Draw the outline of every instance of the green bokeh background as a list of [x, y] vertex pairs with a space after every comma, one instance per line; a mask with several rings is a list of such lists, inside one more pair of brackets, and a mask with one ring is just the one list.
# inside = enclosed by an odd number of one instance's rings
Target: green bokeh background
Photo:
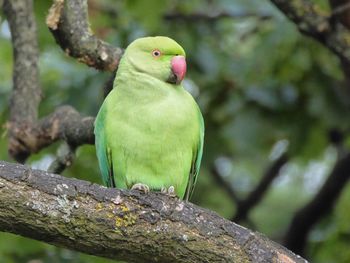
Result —
[[[328, 131], [335, 128], [345, 133], [346, 148], [348, 147], [349, 113], [350, 98], [342, 84], [343, 77], [340, 64], [336, 57], [318, 43], [301, 35], [294, 26], [267, 0], [170, 1], [142, 0], [127, 1], [91, 0], [89, 10], [91, 27], [96, 35], [114, 45], [124, 47], [136, 38], [149, 35], [165, 35], [175, 39], [187, 50], [188, 74], [184, 84], [192, 93], [201, 107], [206, 123], [205, 148], [201, 172], [192, 202], [215, 211], [224, 217], [231, 218], [235, 212], [235, 203], [213, 177], [211, 171], [214, 166], [242, 199], [256, 186], [268, 166], [286, 151], [290, 157], [289, 163], [285, 165], [260, 204], [250, 212], [251, 227], [277, 241], [281, 240], [296, 210], [313, 197], [329, 174], [337, 158], [337, 152], [328, 139]], [[35, 13], [37, 21], [40, 50], [40, 77], [44, 95], [40, 108], [40, 115], [44, 116], [60, 105], [71, 104], [83, 114], [95, 116], [103, 99], [103, 86], [110, 75], [90, 68], [65, 55], [55, 41], [44, 23], [51, 1], [35, 0]], [[315, 263], [350, 262], [350, 225], [350, 187], [347, 186], [333, 212], [325, 217], [313, 230], [309, 238], [307, 257]], [[71, 251], [6, 233], [0, 233], [0, 262], [67, 262], [113, 262], [108, 260]], [[1, 11], [0, 35], [0, 160], [12, 161], [7, 153], [6, 122], [8, 118], [13, 59], [10, 35], [6, 19]], [[78, 149], [76, 161], [62, 175], [101, 183], [94, 147], [86, 144]], [[60, 142], [30, 157], [27, 163], [39, 169], [46, 169], [54, 157]], [[164, 14], [177, 13], [188, 15], [195, 13], [215, 14], [224, 11], [233, 16], [210, 20], [164, 19]], [[326, 1], [315, 0], [325, 12], [330, 11]]]

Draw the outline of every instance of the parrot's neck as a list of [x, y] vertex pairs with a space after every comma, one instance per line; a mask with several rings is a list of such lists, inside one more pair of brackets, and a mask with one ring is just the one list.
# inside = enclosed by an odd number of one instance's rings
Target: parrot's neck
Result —
[[121, 62], [114, 83], [113, 87], [117, 90], [118, 93], [126, 93], [130, 98], [138, 100], [142, 98], [143, 102], [151, 101], [153, 102], [159, 99], [160, 100], [172, 94], [182, 92], [184, 91], [182, 85], [176, 85], [168, 83], [150, 75], [146, 73], [138, 71], [130, 65]]

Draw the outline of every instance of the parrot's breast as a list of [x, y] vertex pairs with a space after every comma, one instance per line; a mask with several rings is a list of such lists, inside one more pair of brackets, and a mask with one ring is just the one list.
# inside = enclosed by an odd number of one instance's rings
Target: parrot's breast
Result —
[[183, 88], [169, 90], [160, 96], [155, 93], [153, 100], [151, 94], [135, 94], [131, 96], [117, 91], [110, 95], [115, 97], [108, 106], [106, 131], [108, 144], [111, 149], [114, 174], [117, 187], [127, 186], [129, 188], [136, 183], [146, 184], [152, 189], [159, 190], [163, 187], [174, 186], [176, 192], [180, 198], [184, 195], [190, 172], [194, 149], [198, 140], [199, 133], [198, 112], [194, 100]]

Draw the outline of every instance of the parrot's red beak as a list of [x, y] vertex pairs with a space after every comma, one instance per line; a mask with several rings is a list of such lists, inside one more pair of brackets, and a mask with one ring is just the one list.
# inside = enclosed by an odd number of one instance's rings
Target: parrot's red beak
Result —
[[187, 69], [185, 57], [184, 56], [176, 55], [178, 56], [174, 56], [171, 61], [171, 67], [172, 73], [176, 76], [176, 80], [175, 83], [179, 85], [184, 78], [186, 73], [186, 67]]

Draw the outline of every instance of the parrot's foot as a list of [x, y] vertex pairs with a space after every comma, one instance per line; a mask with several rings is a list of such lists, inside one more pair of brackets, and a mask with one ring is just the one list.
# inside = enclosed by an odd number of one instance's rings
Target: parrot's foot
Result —
[[132, 190], [136, 190], [140, 191], [144, 193], [148, 193], [150, 190], [148, 185], [140, 183], [137, 183], [133, 185], [131, 189]]
[[175, 197], [176, 195], [174, 186], [171, 186], [167, 189], [166, 187], [162, 187], [161, 189], [161, 193], [168, 195], [172, 197]]

